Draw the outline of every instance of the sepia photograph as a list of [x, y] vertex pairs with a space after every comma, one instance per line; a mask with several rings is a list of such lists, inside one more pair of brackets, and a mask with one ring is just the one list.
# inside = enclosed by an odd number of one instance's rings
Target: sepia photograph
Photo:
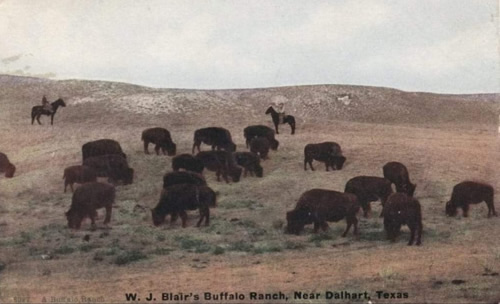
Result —
[[0, 239], [0, 304], [118, 304], [125, 303], [320, 304], [357, 303], [500, 304], [500, 7], [498, 0], [251, 0], [0, 0]]

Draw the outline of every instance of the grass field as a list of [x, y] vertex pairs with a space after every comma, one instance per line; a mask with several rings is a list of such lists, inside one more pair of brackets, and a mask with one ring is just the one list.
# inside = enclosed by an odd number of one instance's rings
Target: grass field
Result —
[[[288, 126], [282, 126], [279, 150], [270, 152], [270, 159], [263, 162], [264, 178], [247, 177], [236, 183], [217, 182], [213, 171], [204, 173], [210, 187], [219, 193], [217, 208], [211, 210], [211, 226], [195, 228], [198, 212], [189, 212], [188, 228], [181, 228], [180, 221], [173, 225], [153, 226], [149, 209], [157, 204], [162, 185], [162, 176], [170, 170], [170, 157], [143, 154], [140, 134], [146, 128], [160, 126], [169, 129], [180, 153], [190, 153], [194, 129], [217, 125], [229, 129], [240, 151], [245, 150], [242, 128], [252, 124], [270, 124], [270, 118], [263, 115], [226, 112], [222, 114], [207, 109], [204, 113], [150, 114], [134, 112], [105, 102], [71, 103], [57, 113], [53, 127], [44, 116], [43, 126], [30, 125], [28, 100], [19, 105], [11, 94], [1, 104], [0, 148], [17, 167], [15, 179], [0, 178], [0, 302], [11, 302], [27, 296], [31, 302], [41, 302], [44, 298], [87, 297], [87, 301], [124, 302], [126, 293], [136, 293], [145, 298], [150, 292], [160, 297], [162, 292], [202, 294], [206, 292], [237, 292], [245, 294], [248, 302], [248, 292], [272, 293], [283, 292], [291, 303], [346, 303], [350, 300], [326, 300], [325, 291], [369, 292], [372, 302], [411, 303], [497, 303], [500, 299], [500, 246], [500, 218], [487, 218], [486, 204], [473, 205], [468, 217], [447, 218], [444, 213], [444, 205], [456, 183], [468, 179], [487, 182], [500, 190], [500, 174], [497, 168], [500, 159], [499, 138], [494, 124], [470, 123], [387, 124], [332, 120], [310, 117], [300, 119], [296, 135], [290, 135]], [[346, 222], [330, 223], [330, 230], [314, 235], [310, 226], [299, 236], [284, 234], [285, 213], [294, 207], [301, 193], [312, 188], [322, 188], [342, 191], [347, 180], [358, 175], [382, 176], [382, 165], [392, 160], [401, 161], [408, 167], [412, 181], [418, 185], [415, 194], [422, 205], [424, 229], [421, 247], [407, 246], [409, 231], [405, 226], [397, 243], [385, 241], [379, 202], [372, 203], [372, 217], [360, 219], [360, 236], [356, 239], [350, 232], [346, 238], [340, 237]], [[99, 210], [98, 229], [91, 232], [88, 219], [79, 231], [68, 230], [64, 215], [71, 202], [71, 193], [63, 193], [62, 173], [65, 167], [81, 163], [81, 144], [101, 138], [112, 138], [120, 142], [136, 175], [132, 185], [118, 187], [110, 230], [103, 227], [103, 210]], [[315, 162], [316, 171], [303, 171], [303, 148], [306, 143], [334, 141], [341, 145], [347, 160], [343, 170], [326, 172], [323, 164]], [[409, 294], [407, 299], [377, 299], [377, 291]], [[320, 300], [294, 300], [294, 292], [321, 293]]]

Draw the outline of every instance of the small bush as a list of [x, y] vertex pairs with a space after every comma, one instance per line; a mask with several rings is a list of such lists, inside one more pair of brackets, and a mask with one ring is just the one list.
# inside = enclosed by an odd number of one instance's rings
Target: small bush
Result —
[[225, 249], [219, 246], [216, 246], [213, 251], [214, 256], [215, 255], [219, 255], [224, 254], [225, 250]]
[[57, 254], [70, 254], [74, 252], [75, 250], [75, 248], [65, 245], [62, 246], [54, 250], [54, 253]]
[[155, 248], [152, 252], [153, 254], [158, 255], [169, 255], [170, 253], [171, 252], [175, 250], [167, 248], [162, 248], [159, 247]]
[[285, 244], [285, 248], [288, 249], [294, 250], [298, 250], [306, 248], [305, 244], [291, 241], [286, 241]]
[[195, 239], [189, 236], [177, 236], [176, 238], [175, 236], [175, 241], [179, 242], [182, 249], [190, 251], [193, 251], [197, 253], [201, 253], [206, 252], [210, 250], [210, 246], [204, 241], [203, 240]]
[[148, 257], [140, 251], [134, 250], [133, 251], [125, 252], [117, 256], [114, 262], [117, 265], [124, 265], [140, 260], [145, 259]]
[[233, 244], [232, 242], [228, 248], [229, 251], [238, 251], [247, 252], [251, 252], [254, 248], [253, 244], [243, 241], [239, 241], [234, 243]]

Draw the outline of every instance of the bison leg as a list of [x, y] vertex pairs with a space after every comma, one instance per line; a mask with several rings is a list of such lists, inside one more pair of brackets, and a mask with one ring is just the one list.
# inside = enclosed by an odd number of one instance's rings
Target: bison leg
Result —
[[185, 211], [186, 210], [182, 210], [180, 211], [180, 215], [182, 222], [182, 226], [184, 229], [187, 225], [187, 215]]
[[423, 226], [422, 228], [422, 223], [420, 223], [422, 222], [418, 223], [417, 236], [416, 245], [419, 246], [421, 245], [421, 238], [422, 232]]
[[209, 224], [209, 210], [208, 205], [207, 207], [199, 209], [200, 215], [199, 221], [197, 222], [197, 226], [198, 228], [205, 217], [205, 226], [208, 226]]
[[464, 204], [462, 208], [463, 212], [463, 217], [468, 217], [469, 205], [467, 202], [466, 204]]
[[105, 212], [106, 210], [104, 223], [106, 226], [109, 222], [110, 223], [112, 211], [112, 204], [109, 204], [109, 205], [105, 207]]
[[156, 144], [154, 149], [157, 155], [159, 155], [160, 146], [157, 144]]
[[408, 243], [408, 246], [414, 245], [413, 244], [415, 238], [416, 228], [417, 228], [415, 224], [411, 224], [409, 225], [410, 231], [410, 239]]
[[51, 125], [53, 125], [54, 114], [52, 114], [51, 117]]
[[195, 150], [195, 146], [197, 148], [198, 152], [202, 151], [200, 149], [201, 141], [199, 141], [195, 140], [193, 144], [192, 150], [192, 154], [194, 154]]
[[92, 232], [94, 230], [96, 230], [96, 224], [95, 222], [96, 212], [91, 212], [89, 215], [89, 216], [91, 220], [91, 228]]
[[346, 229], [342, 235], [342, 237], [346, 237], [347, 234], [350, 229], [351, 226], [354, 225], [354, 233], [356, 236], [358, 232], [357, 229], [357, 225], [358, 221], [356, 217], [355, 216], [353, 217], [346, 217], [347, 226]]
[[171, 219], [170, 221], [172, 227], [173, 225], [176, 221], [178, 217], [178, 216], [177, 212], [173, 212], [171, 215]]
[[497, 216], [497, 214], [495, 210], [493, 198], [486, 200], [486, 203], [488, 207], [488, 217], [495, 216]]
[[150, 143], [146, 140], [144, 140], [144, 145], [143, 143], [144, 149], [145, 154], [149, 154], [148, 148], [149, 144]]

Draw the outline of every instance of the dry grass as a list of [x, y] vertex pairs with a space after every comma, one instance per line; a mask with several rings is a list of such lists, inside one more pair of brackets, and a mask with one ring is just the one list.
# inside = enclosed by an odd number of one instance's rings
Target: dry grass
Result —
[[[494, 125], [479, 125], [455, 130], [432, 123], [416, 125], [388, 125], [308, 118], [298, 125], [297, 135], [291, 136], [287, 127], [278, 137], [281, 147], [263, 162], [264, 178], [247, 177], [234, 184], [217, 183], [213, 172], [204, 172], [209, 185], [219, 193], [218, 207], [212, 210], [212, 221], [209, 227], [194, 228], [198, 213], [190, 212], [187, 228], [182, 229], [179, 222], [172, 226], [153, 227], [149, 211], [135, 206], [155, 207], [162, 185], [162, 175], [170, 169], [170, 158], [165, 156], [143, 155], [140, 135], [143, 129], [153, 126], [163, 126], [170, 130], [180, 153], [191, 151], [193, 130], [203, 126], [220, 125], [231, 131], [239, 150], [245, 150], [242, 130], [246, 125], [270, 122], [261, 108], [217, 115], [209, 110], [206, 116], [136, 113], [114, 106], [120, 102], [108, 102], [120, 94], [127, 100], [155, 100], [156, 94], [148, 95], [148, 89], [116, 84], [112, 95], [108, 84], [88, 83], [90, 99], [100, 95], [101, 101], [75, 104], [71, 102], [57, 114], [54, 127], [47, 125], [47, 117], [42, 118], [44, 126], [33, 126], [15, 117], [27, 117], [31, 103], [27, 99], [15, 106], [9, 105], [28, 95], [38, 93], [37, 88], [10, 90], [0, 105], [0, 116], [5, 119], [0, 129], [1, 148], [18, 168], [14, 179], [0, 178], [0, 301], [13, 301], [13, 296], [29, 294], [33, 303], [44, 297], [70, 295], [104, 296], [106, 301], [123, 301], [125, 292], [173, 292], [236, 291], [282, 292], [292, 295], [293, 291], [320, 292], [331, 290], [369, 291], [374, 297], [377, 290], [408, 292], [411, 298], [392, 302], [414, 302], [451, 303], [492, 302], [500, 300], [500, 277], [482, 274], [500, 271], [499, 218], [488, 219], [486, 204], [472, 206], [469, 218], [448, 218], [444, 216], [444, 205], [454, 184], [465, 179], [483, 180], [500, 190], [500, 177], [497, 168], [500, 152]], [[424, 222], [423, 246], [406, 247], [409, 231], [405, 227], [398, 242], [393, 244], [386, 242], [380, 217], [380, 202], [372, 203], [373, 217], [361, 220], [359, 240], [349, 234], [346, 239], [339, 237], [346, 222], [332, 223], [327, 233], [314, 235], [310, 226], [299, 236], [283, 235], [285, 212], [293, 207], [301, 193], [312, 188], [342, 190], [347, 180], [358, 175], [381, 175], [383, 163], [396, 159], [406, 164], [417, 187], [416, 194], [423, 206]], [[90, 231], [88, 220], [79, 232], [67, 229], [63, 213], [69, 208], [71, 193], [63, 194], [62, 171], [67, 166], [79, 164], [81, 160], [80, 148], [83, 143], [105, 137], [120, 141], [136, 174], [134, 184], [119, 187], [110, 230]], [[326, 172], [322, 164], [314, 163], [316, 171], [303, 171], [303, 147], [308, 142], [337, 141], [348, 159], [342, 171]], [[260, 94], [249, 90], [240, 93], [240, 97]], [[464, 284], [456, 285], [451, 282], [456, 279], [465, 280]], [[220, 99], [217, 92], [204, 92]], [[98, 225], [102, 225], [103, 215], [101, 211]], [[85, 96], [83, 89], [74, 95]], [[82, 239], [87, 235], [91, 236], [88, 243]], [[235, 104], [246, 99], [231, 100]]]

